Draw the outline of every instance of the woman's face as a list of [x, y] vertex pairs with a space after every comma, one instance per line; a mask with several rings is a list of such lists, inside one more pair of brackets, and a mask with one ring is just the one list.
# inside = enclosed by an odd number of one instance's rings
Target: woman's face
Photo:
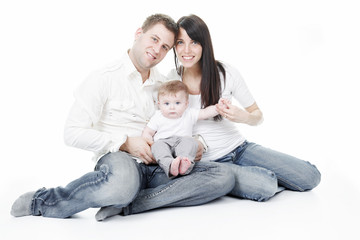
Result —
[[194, 66], [199, 63], [200, 60], [202, 55], [202, 47], [199, 42], [196, 41], [191, 39], [183, 28], [180, 28], [178, 37], [175, 46], [176, 53], [179, 60], [185, 68], [190, 68]]

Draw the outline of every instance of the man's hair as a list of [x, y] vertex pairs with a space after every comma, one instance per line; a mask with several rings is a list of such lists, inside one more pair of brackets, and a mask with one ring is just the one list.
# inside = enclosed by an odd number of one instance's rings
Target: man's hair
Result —
[[160, 96], [169, 95], [174, 95], [177, 93], [182, 91], [185, 92], [187, 100], [189, 96], [189, 91], [187, 87], [182, 81], [176, 80], [172, 80], [162, 84], [159, 88], [158, 93], [158, 100]]
[[160, 23], [162, 24], [177, 37], [178, 31], [178, 27], [176, 23], [170, 16], [163, 14], [154, 14], [150, 16], [149, 16], [144, 22], [142, 26], [143, 32], [145, 32], [149, 29], [156, 24]]

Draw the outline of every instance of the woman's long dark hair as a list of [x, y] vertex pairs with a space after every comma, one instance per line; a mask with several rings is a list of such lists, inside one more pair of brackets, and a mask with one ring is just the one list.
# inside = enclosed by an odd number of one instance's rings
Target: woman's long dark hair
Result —
[[[179, 28], [183, 28], [191, 39], [198, 42], [202, 47], [202, 55], [200, 61], [202, 75], [200, 88], [201, 98], [201, 104], [203, 108], [212, 105], [217, 104], [220, 98], [221, 94], [221, 90], [220, 71], [224, 77], [224, 82], [226, 75], [225, 70], [223, 66], [220, 62], [215, 59], [214, 54], [210, 33], [206, 24], [201, 18], [195, 15], [190, 15], [182, 17], [178, 20], [177, 24]], [[179, 75], [182, 75], [183, 70], [180, 66], [174, 48], [175, 62], [176, 68]], [[213, 119], [220, 120], [222, 116], [218, 115]]]

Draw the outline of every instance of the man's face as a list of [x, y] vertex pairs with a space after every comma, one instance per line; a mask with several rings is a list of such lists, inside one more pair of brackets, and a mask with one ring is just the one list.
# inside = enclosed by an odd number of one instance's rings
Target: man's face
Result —
[[136, 31], [135, 37], [135, 41], [133, 46], [130, 52], [130, 56], [135, 66], [140, 73], [147, 71], [151, 68], [160, 62], [166, 55], [168, 51], [172, 48], [174, 43], [175, 35], [170, 31], [163, 25], [163, 24], [159, 23], [149, 28], [145, 33], [141, 28]]

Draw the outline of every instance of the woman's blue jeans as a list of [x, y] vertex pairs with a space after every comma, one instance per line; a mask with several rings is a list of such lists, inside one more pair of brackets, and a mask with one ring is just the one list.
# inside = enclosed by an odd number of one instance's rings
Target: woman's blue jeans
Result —
[[242, 198], [260, 201], [266, 201], [280, 191], [286, 189], [297, 191], [304, 191], [313, 189], [320, 183], [321, 175], [317, 168], [308, 162], [299, 159], [289, 155], [266, 148], [254, 143], [250, 143], [246, 141], [244, 143], [228, 154], [214, 162], [226, 163], [231, 168], [235, 175], [235, 187], [229, 194]]
[[[37, 191], [33, 198], [31, 207], [33, 215], [41, 215], [45, 217], [65, 218], [89, 208], [97, 208], [107, 206], [113, 206], [119, 208], [127, 207], [128, 214], [146, 211], [156, 208], [174, 206], [186, 206], [203, 204], [210, 201], [227, 194], [233, 189], [235, 183], [233, 174], [229, 168], [222, 164], [210, 162], [197, 162], [189, 175], [183, 176], [173, 179], [169, 179], [161, 168], [157, 165], [152, 165], [138, 164], [129, 154], [122, 152], [115, 153], [110, 153], [102, 157], [97, 164], [94, 171], [86, 174], [78, 179], [74, 180], [65, 187], [60, 187], [47, 189], [43, 188]], [[132, 201], [135, 202], [129, 206]]]

